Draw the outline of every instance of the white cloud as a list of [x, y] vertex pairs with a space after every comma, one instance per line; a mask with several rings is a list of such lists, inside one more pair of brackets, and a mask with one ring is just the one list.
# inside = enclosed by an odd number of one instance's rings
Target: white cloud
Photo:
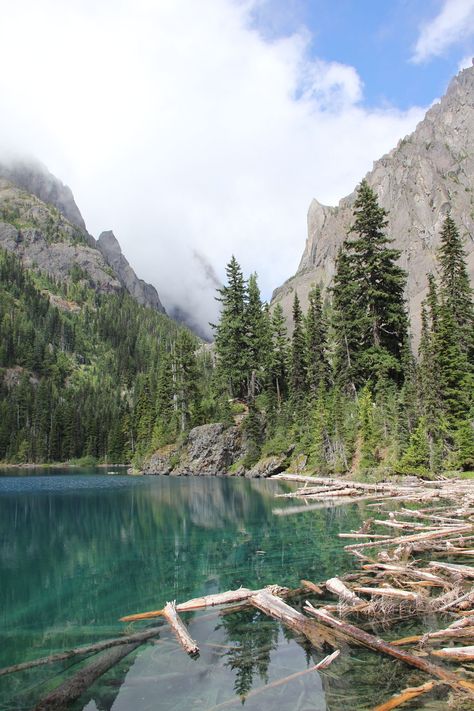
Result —
[[441, 10], [435, 17], [421, 28], [420, 34], [416, 43], [412, 59], [416, 64], [425, 61], [433, 57], [442, 55], [448, 48], [474, 34], [474, 0], [444, 0]]
[[466, 56], [459, 62], [458, 67], [458, 72], [464, 69], [469, 68], [473, 66], [473, 62], [474, 58], [473, 58], [472, 54], [470, 54]]
[[265, 39], [252, 25], [252, 3], [223, 0], [105, 0], [99, 1], [19, 0], [10, 4], [3, 0], [0, 46], [0, 135], [5, 146], [34, 154], [72, 188], [90, 231], [97, 236], [104, 229], [114, 229], [127, 257], [140, 276], [155, 284], [165, 301], [190, 304], [204, 322], [216, 318], [212, 289], [199, 273], [194, 251], [206, 256], [222, 278], [228, 257], [234, 252], [247, 273], [256, 269], [265, 296], [295, 271], [306, 239], [306, 210], [312, 197], [331, 204], [353, 189], [375, 159], [394, 146], [398, 139], [412, 130], [424, 112], [416, 107], [404, 112], [390, 108], [368, 109], [361, 106], [362, 81], [353, 67], [308, 58], [308, 34], [304, 31], [276, 40]]

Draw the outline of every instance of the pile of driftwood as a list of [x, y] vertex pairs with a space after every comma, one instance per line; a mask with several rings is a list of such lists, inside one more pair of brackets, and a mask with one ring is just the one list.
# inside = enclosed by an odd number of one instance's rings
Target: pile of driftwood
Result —
[[[240, 589], [202, 597], [178, 604], [169, 602], [161, 609], [125, 616], [121, 621], [129, 623], [161, 618], [161, 624], [127, 636], [90, 645], [0, 670], [0, 676], [72, 657], [94, 655], [89, 663], [44, 698], [36, 707], [36, 711], [67, 709], [96, 679], [140, 645], [157, 636], [166, 622], [186, 653], [193, 656], [199, 653], [199, 643], [192, 639], [180, 614], [221, 605], [220, 614], [228, 614], [249, 606], [257, 609], [305, 637], [324, 657], [314, 666], [250, 692], [250, 697], [310, 672], [327, 668], [348, 645], [361, 645], [400, 661], [426, 674], [428, 679], [419, 686], [405, 689], [379, 706], [373, 711], [389, 711], [442, 685], [451, 693], [453, 699], [460, 697], [460, 709], [474, 709], [474, 683], [469, 663], [474, 661], [474, 566], [467, 564], [474, 553], [474, 486], [460, 481], [419, 482], [403, 485], [373, 484], [298, 477], [305, 487], [287, 496], [319, 501], [322, 505], [334, 499], [352, 501], [363, 498], [374, 512], [357, 531], [341, 533], [341, 537], [355, 539], [345, 549], [357, 558], [357, 569], [341, 577], [334, 577], [319, 583], [302, 580], [298, 591], [274, 585], [258, 590]], [[390, 635], [390, 628], [401, 621], [415, 619], [422, 627], [429, 613], [430, 627], [422, 634], [388, 641], [372, 633], [374, 626], [385, 630], [383, 637]], [[311, 596], [313, 603], [306, 601], [302, 612], [289, 604], [294, 597]], [[236, 703], [235, 697], [213, 708], [218, 711]], [[389, 510], [394, 501], [398, 504], [397, 511]], [[435, 618], [440, 629], [432, 629]]]

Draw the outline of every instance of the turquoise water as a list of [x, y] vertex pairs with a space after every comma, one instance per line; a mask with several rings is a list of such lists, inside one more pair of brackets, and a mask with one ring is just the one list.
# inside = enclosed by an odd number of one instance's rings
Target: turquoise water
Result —
[[[303, 577], [317, 582], [353, 566], [336, 533], [358, 527], [365, 510], [357, 504], [292, 513], [293, 501], [274, 497], [287, 489], [282, 482], [213, 478], [132, 477], [99, 473], [73, 474], [58, 471], [0, 476], [0, 667], [114, 636], [126, 628], [117, 618], [130, 613], [160, 608], [169, 600], [181, 600], [243, 586], [258, 588], [273, 582], [295, 588]], [[366, 652], [346, 652], [324, 675], [313, 671], [277, 687], [270, 684], [319, 661], [325, 653], [308, 649], [304, 642], [256, 611], [244, 611], [224, 616], [207, 612], [186, 614], [190, 632], [202, 650], [198, 659], [188, 659], [164, 625], [155, 644], [146, 644], [105, 675], [75, 704], [74, 709], [128, 711], [181, 710], [207, 711], [229, 699], [229, 709], [241, 707], [239, 696], [271, 685], [245, 702], [245, 709], [331, 710], [368, 707], [402, 686], [391, 663]], [[0, 710], [28, 709], [62, 678], [80, 667], [70, 661], [0, 678]], [[369, 688], [373, 703], [365, 707]], [[143, 622], [126, 629], [141, 630]], [[374, 692], [374, 674], [379, 681]]]

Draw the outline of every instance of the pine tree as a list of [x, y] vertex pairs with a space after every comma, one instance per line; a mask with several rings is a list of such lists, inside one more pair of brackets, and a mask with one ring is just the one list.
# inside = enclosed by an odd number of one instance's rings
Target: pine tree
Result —
[[256, 392], [261, 388], [263, 379], [263, 368], [265, 357], [265, 349], [268, 348], [268, 335], [267, 320], [264, 311], [257, 280], [256, 274], [251, 274], [248, 281], [247, 298], [244, 314], [246, 330], [246, 341], [245, 345], [246, 353], [247, 387], [247, 397], [252, 399], [255, 398]]
[[183, 329], [179, 334], [176, 341], [175, 352], [175, 388], [177, 407], [181, 432], [185, 432], [190, 426], [195, 415], [198, 401], [198, 377], [196, 353], [196, 341], [189, 331]]
[[305, 321], [306, 327], [307, 380], [311, 392], [315, 395], [320, 389], [328, 384], [329, 376], [329, 367], [327, 357], [327, 327], [323, 313], [323, 307], [320, 287], [314, 286], [309, 293], [309, 305]]
[[462, 349], [468, 353], [471, 359], [473, 355], [474, 339], [474, 313], [473, 292], [470, 285], [466, 262], [466, 256], [457, 227], [450, 215], [445, 218], [441, 234], [441, 244], [438, 255], [438, 260], [440, 268], [443, 300], [445, 309], [449, 311], [454, 322], [459, 330], [459, 338]]
[[339, 348], [340, 358], [346, 348], [346, 369], [351, 374], [356, 385], [361, 385], [369, 379], [389, 378], [400, 383], [403, 377], [401, 363], [402, 355], [407, 336], [407, 320], [404, 298], [406, 274], [396, 263], [400, 255], [400, 251], [389, 248], [390, 241], [385, 234], [387, 223], [385, 210], [379, 206], [375, 193], [364, 179], [357, 192], [354, 214], [355, 220], [350, 232], [357, 235], [357, 239], [347, 239], [338, 260], [334, 289], [335, 307], [339, 312], [336, 322], [336, 328], [342, 324], [344, 340]]
[[248, 390], [248, 368], [246, 306], [247, 294], [245, 281], [240, 266], [233, 255], [226, 269], [228, 284], [219, 290], [217, 300], [221, 302], [222, 306], [219, 324], [215, 328], [215, 340], [218, 365], [232, 397], [246, 397]]
[[288, 392], [288, 360], [289, 356], [288, 349], [288, 338], [286, 324], [281, 305], [277, 304], [273, 312], [271, 320], [272, 336], [272, 346], [269, 359], [270, 385], [275, 392], [277, 399], [277, 410], [280, 411], [282, 402]]
[[293, 304], [293, 323], [294, 327], [291, 342], [290, 382], [291, 388], [291, 395], [296, 400], [301, 399], [305, 394], [307, 385], [306, 362], [306, 342], [303, 321], [303, 316], [298, 296], [296, 292], [295, 293]]

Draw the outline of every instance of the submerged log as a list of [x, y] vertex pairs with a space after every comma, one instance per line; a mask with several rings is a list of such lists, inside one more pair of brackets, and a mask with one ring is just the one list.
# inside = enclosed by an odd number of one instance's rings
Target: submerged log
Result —
[[112, 647], [137, 642], [142, 643], [153, 637], [158, 635], [163, 628], [160, 626], [130, 635], [118, 638], [106, 640], [93, 644], [79, 647], [53, 654], [30, 661], [24, 662], [0, 669], [0, 676], [30, 669], [35, 667], [54, 663], [78, 656], [85, 656], [97, 653]]
[[392, 709], [396, 708], [409, 701], [419, 696], [432, 690], [436, 686], [438, 682], [430, 681], [420, 686], [408, 688], [388, 701], [375, 707], [372, 711], [392, 711]]
[[196, 642], [191, 637], [186, 627], [176, 612], [176, 603], [174, 601], [167, 603], [163, 611], [163, 615], [167, 621], [175, 635], [178, 641], [181, 645], [186, 653], [193, 656], [199, 652], [199, 648]]
[[312, 615], [322, 623], [350, 638], [376, 651], [384, 653], [440, 679], [458, 690], [467, 691], [474, 699], [474, 683], [461, 678], [451, 672], [420, 657], [415, 656], [381, 639], [376, 637], [353, 625], [335, 618], [324, 610], [317, 610], [308, 601], [304, 609]]
[[78, 699], [93, 683], [97, 679], [123, 659], [138, 647], [142, 642], [137, 641], [108, 651], [96, 658], [78, 672], [71, 678], [67, 680], [46, 696], [35, 706], [34, 711], [66, 711], [74, 701]]

